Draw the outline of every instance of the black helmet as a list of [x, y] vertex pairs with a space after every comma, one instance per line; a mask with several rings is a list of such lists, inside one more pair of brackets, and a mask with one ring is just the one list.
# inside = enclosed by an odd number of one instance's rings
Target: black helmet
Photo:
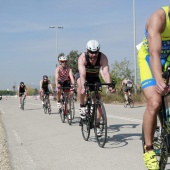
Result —
[[24, 85], [24, 82], [20, 82], [20, 85]]
[[47, 80], [49, 78], [47, 77], [49, 76], [45, 75], [43, 76], [43, 80]]

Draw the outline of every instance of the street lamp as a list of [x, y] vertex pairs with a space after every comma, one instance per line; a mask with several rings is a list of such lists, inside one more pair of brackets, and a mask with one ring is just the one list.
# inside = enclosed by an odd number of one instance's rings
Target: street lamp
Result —
[[[58, 29], [63, 29], [63, 27], [61, 26], [50, 26], [49, 28], [57, 29], [56, 30], [56, 58], [57, 56], [58, 57], [58, 34]], [[58, 62], [58, 60], [59, 59], [57, 57], [57, 60]]]
[[134, 35], [134, 75], [135, 73], [134, 80], [135, 78], [134, 83], [135, 81], [134, 85], [135, 83], [134, 90], [136, 95], [137, 91], [137, 68], [136, 64], [137, 66], [136, 57], [136, 21], [135, 6], [135, 0], [133, 0], [133, 21]]

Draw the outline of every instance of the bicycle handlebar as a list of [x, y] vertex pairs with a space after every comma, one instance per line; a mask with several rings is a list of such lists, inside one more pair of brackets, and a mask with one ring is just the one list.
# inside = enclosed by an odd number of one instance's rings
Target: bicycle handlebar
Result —
[[104, 85], [108, 85], [109, 86], [110, 84], [111, 87], [115, 87], [115, 83], [98, 83], [100, 82], [93, 83], [95, 84], [85, 82], [84, 86], [86, 87], [87, 86], [97, 86], [98, 87]]

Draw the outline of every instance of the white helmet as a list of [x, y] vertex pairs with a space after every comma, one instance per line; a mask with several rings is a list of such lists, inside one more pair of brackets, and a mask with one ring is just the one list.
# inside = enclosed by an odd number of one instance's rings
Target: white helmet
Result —
[[88, 41], [86, 46], [87, 50], [94, 52], [99, 50], [100, 48], [100, 43], [99, 45], [98, 41], [94, 40], [89, 40], [91, 41]]
[[67, 56], [60, 56], [59, 59], [59, 61], [67, 61]]

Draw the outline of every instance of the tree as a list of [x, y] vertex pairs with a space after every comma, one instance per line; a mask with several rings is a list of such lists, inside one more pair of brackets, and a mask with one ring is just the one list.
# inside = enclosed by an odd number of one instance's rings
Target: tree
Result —
[[67, 57], [68, 57], [68, 65], [72, 68], [73, 74], [75, 74], [78, 68], [78, 57], [81, 55], [77, 53], [79, 52], [77, 51], [73, 51], [73, 49]]
[[112, 69], [110, 69], [111, 71], [111, 75], [112, 79], [113, 79], [120, 84], [120, 83], [123, 79], [128, 78], [131, 80], [135, 79], [134, 78], [134, 71], [130, 68], [132, 64], [132, 63], [125, 58], [124, 59], [124, 60], [120, 62], [116, 61], [112, 64], [110, 68]]

